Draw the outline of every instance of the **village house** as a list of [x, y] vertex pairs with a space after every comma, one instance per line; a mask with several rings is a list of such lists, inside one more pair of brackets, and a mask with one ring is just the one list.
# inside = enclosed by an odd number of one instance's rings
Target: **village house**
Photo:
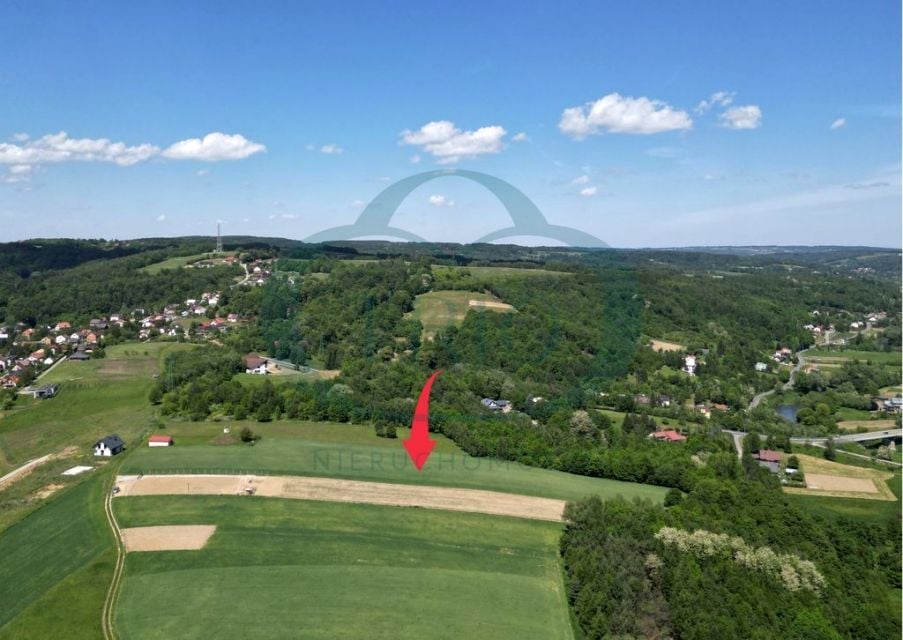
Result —
[[778, 473], [780, 470], [780, 465], [781, 457], [780, 452], [766, 449], [762, 449], [752, 456], [758, 461], [759, 465], [767, 469], [773, 473]]
[[109, 435], [98, 441], [93, 448], [95, 456], [107, 457], [111, 457], [120, 453], [124, 450], [124, 442], [118, 435], [112, 434], [114, 435]]
[[267, 368], [268, 360], [254, 353], [244, 356], [243, 359], [246, 373], [250, 374], [267, 375]]
[[687, 437], [673, 430], [665, 430], [651, 433], [648, 437], [658, 441], [671, 442], [682, 442], [687, 440]]
[[483, 398], [480, 403], [489, 410], [496, 411], [500, 411], [504, 413], [509, 413], [512, 409], [510, 402], [502, 399]]
[[71, 324], [67, 321], [60, 321], [55, 325], [54, 330], [57, 332], [68, 330], [71, 328]]
[[755, 370], [758, 372], [766, 372], [769, 370], [769, 366], [767, 363], [763, 362], [757, 362], [755, 365]]
[[695, 375], [698, 367], [697, 362], [695, 355], [685, 355], [684, 362], [683, 371], [691, 375]]

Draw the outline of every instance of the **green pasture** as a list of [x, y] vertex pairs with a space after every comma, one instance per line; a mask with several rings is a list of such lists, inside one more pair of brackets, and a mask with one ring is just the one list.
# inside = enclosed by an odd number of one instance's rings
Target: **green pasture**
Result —
[[[434, 434], [439, 444], [421, 473], [412, 466], [401, 440], [407, 437], [407, 430], [399, 429], [398, 440], [377, 439], [371, 428], [337, 425], [316, 427], [308, 423], [250, 423], [212, 423], [219, 426], [211, 431], [205, 424], [199, 438], [189, 435], [196, 424], [186, 423], [167, 432], [174, 436], [176, 446], [165, 448], [140, 448], [123, 463], [122, 474], [153, 473], [246, 473], [332, 477], [358, 480], [482, 489], [568, 500], [578, 499], [588, 495], [638, 497], [661, 501], [666, 489], [648, 485], [581, 476], [489, 458], [469, 457], [448, 440]], [[264, 437], [254, 445], [238, 444], [227, 446], [199, 442], [212, 442], [227, 426], [236, 435], [245, 424]]]
[[414, 310], [409, 314], [413, 318], [420, 321], [423, 326], [424, 337], [432, 337], [438, 331], [452, 325], [460, 325], [470, 310], [480, 311], [511, 312], [515, 309], [503, 309], [488, 307], [473, 307], [469, 305], [470, 300], [477, 300], [487, 302], [503, 302], [491, 294], [466, 291], [442, 291], [430, 292], [416, 296], [414, 303]]
[[241, 497], [153, 497], [117, 498], [113, 503], [122, 527], [173, 524], [216, 524], [217, 531], [202, 551], [132, 553], [127, 557], [125, 577], [116, 612], [116, 627], [123, 639], [214, 638], [225, 640], [245, 638], [372, 639], [457, 638], [538, 639], [573, 637], [557, 556], [559, 525], [507, 518], [417, 509]]

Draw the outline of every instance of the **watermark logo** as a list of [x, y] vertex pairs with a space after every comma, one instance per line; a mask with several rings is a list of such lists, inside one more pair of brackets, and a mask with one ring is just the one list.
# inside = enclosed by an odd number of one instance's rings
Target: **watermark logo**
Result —
[[399, 180], [382, 191], [369, 203], [353, 224], [334, 227], [312, 235], [305, 239], [306, 242], [324, 242], [357, 239], [367, 237], [384, 236], [417, 242], [428, 242], [424, 238], [412, 232], [391, 225], [391, 221], [397, 209], [413, 190], [432, 180], [447, 177], [460, 177], [480, 184], [492, 193], [504, 207], [511, 219], [512, 225], [487, 234], [473, 241], [477, 243], [487, 243], [511, 237], [526, 236], [554, 239], [568, 246], [602, 248], [609, 246], [591, 234], [566, 226], [550, 224], [535, 204], [521, 191], [506, 181], [484, 173], [459, 169], [445, 169], [421, 173]]

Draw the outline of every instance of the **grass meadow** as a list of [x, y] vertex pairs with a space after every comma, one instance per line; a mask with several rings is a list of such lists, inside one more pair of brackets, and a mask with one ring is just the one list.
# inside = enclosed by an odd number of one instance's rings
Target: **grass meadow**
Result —
[[271, 499], [198, 496], [117, 498], [113, 503], [122, 526], [173, 524], [216, 524], [217, 531], [202, 551], [132, 553], [127, 557], [124, 583], [116, 612], [116, 626], [123, 639], [216, 638], [223, 640], [246, 638], [374, 639], [455, 638], [538, 639], [573, 638], [557, 555], [558, 524], [440, 511]]
[[[243, 444], [217, 445], [225, 423], [214, 423], [214, 430], [206, 423], [198, 435], [191, 435], [196, 425], [191, 423], [170, 426], [167, 432], [174, 437], [177, 445], [167, 448], [141, 448], [123, 463], [122, 474], [157, 473], [246, 473], [332, 477], [345, 479], [482, 489], [568, 500], [579, 499], [588, 495], [639, 497], [661, 502], [666, 490], [660, 487], [577, 475], [526, 466], [498, 459], [469, 457], [449, 440], [433, 433], [439, 443], [421, 473], [413, 467], [401, 442], [408, 434], [406, 429], [399, 430], [398, 440], [377, 439], [371, 427], [295, 422], [246, 424], [264, 437], [253, 446]], [[244, 423], [230, 423], [231, 434], [238, 433]]]
[[425, 338], [430, 338], [438, 331], [452, 325], [460, 325], [469, 311], [513, 312], [513, 308], [507, 309], [496, 307], [470, 307], [469, 300], [477, 300], [487, 302], [502, 303], [500, 299], [490, 294], [465, 291], [433, 291], [416, 296], [414, 303], [414, 309], [409, 316], [420, 321], [423, 326], [423, 333]]

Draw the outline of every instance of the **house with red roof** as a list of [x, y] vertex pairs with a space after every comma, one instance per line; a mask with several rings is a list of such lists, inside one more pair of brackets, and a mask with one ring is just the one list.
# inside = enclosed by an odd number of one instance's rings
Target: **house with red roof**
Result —
[[753, 455], [754, 459], [756, 459], [760, 465], [768, 469], [773, 473], [778, 473], [780, 470], [781, 455], [779, 451], [764, 449], [762, 449]]
[[659, 441], [672, 442], [682, 442], [687, 440], [687, 437], [674, 430], [665, 430], [651, 433], [649, 437]]

